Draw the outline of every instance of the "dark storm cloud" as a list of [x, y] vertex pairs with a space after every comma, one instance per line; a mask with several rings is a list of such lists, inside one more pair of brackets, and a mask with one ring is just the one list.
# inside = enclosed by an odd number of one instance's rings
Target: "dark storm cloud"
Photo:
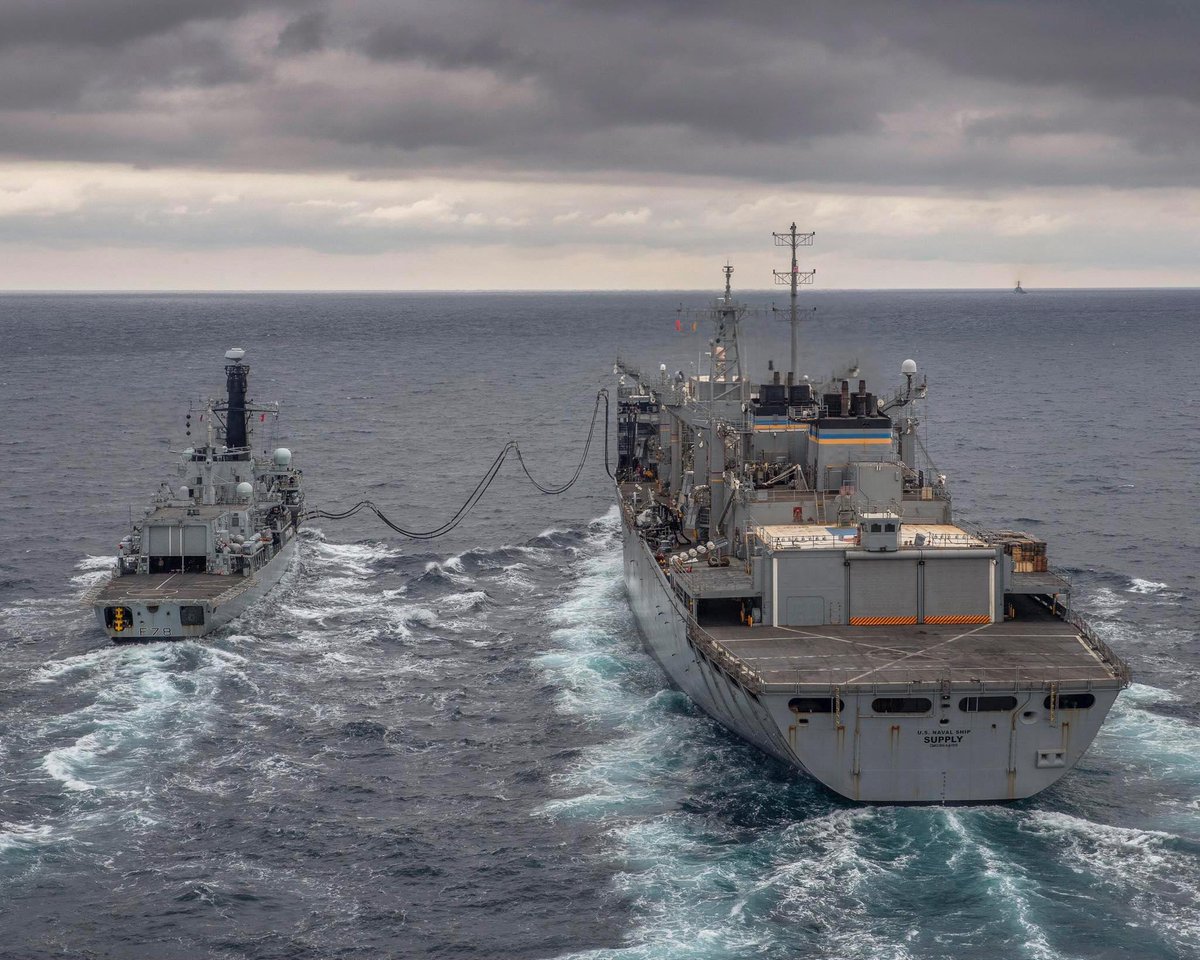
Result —
[[232, 19], [242, 16], [254, 5], [254, 0], [89, 0], [6, 0], [0, 7], [0, 48], [32, 44], [72, 46], [116, 47], [133, 40], [167, 32], [193, 21]]
[[1188, 3], [976, 2], [957, 0], [729, 4], [712, 0], [446, 0], [442, 2], [206, 0], [10, 0], [0, 6], [0, 152], [15, 158], [100, 160], [272, 170], [339, 169], [379, 176], [414, 170], [607, 176], [662, 174], [971, 188], [1026, 184], [1191, 185], [1200, 166], [1199, 6]]

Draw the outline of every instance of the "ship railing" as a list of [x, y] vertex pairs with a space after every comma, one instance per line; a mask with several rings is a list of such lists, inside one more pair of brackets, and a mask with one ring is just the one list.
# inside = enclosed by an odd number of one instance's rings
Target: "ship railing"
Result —
[[108, 586], [112, 577], [117, 576], [119, 569], [119, 565], [115, 564], [108, 569], [106, 577], [99, 580], [85, 591], [80, 598], [80, 602], [85, 605], [92, 605], [98, 600], [100, 596]]
[[812, 492], [807, 490], [798, 490], [790, 485], [785, 487], [753, 487], [753, 498], [759, 502], [808, 501], [812, 499]]
[[[924, 546], [987, 546], [979, 538], [969, 533], [952, 534], [946, 533], [944, 534], [926, 534]], [[915, 544], [906, 544], [906, 546], [915, 546]]]
[[688, 639], [696, 649], [717, 665], [741, 687], [751, 693], [758, 693], [767, 685], [763, 677], [730, 651], [697, 623], [690, 615], [686, 621]]
[[1132, 682], [1132, 671], [1128, 664], [1116, 654], [1108, 644], [1098, 636], [1087, 621], [1079, 614], [1069, 610], [1062, 614], [1064, 620], [1078, 629], [1085, 642], [1101, 660], [1105, 662], [1113, 671], [1124, 687], [1129, 686]]
[[[755, 529], [755, 535], [770, 548], [799, 548], [818, 545], [831, 546], [853, 546], [857, 540], [856, 536], [833, 538], [829, 533], [788, 535], [784, 536], [769, 534], [762, 527]], [[924, 544], [906, 543], [900, 546], [901, 550], [947, 547], [982, 547], [987, 545], [971, 534], [948, 534], [926, 534]]]
[[885, 681], [866, 681], [848, 682], [845, 671], [806, 668], [789, 671], [772, 671], [769, 678], [762, 678], [762, 686], [754, 693], [785, 694], [833, 695], [836, 690], [841, 695], [869, 696], [928, 693], [951, 684], [954, 696], [1009, 692], [1038, 693], [1049, 692], [1054, 686], [1090, 690], [1111, 689], [1115, 684], [1126, 685], [1120, 677], [1107, 680], [1088, 678], [1073, 679], [1067, 676], [1032, 676], [1016, 667], [1009, 678], [984, 680], [971, 676], [968, 670], [944, 672], [940, 675], [915, 669], [901, 674], [889, 669], [892, 679]]
[[760, 529], [756, 533], [757, 538], [772, 548], [813, 546], [819, 544], [828, 544], [833, 542], [828, 534], [779, 536], [768, 534]]
[[246, 577], [236, 577], [234, 583], [228, 588], [220, 594], [213, 598], [211, 602], [214, 608], [228, 602], [247, 589], [258, 582], [257, 577], [253, 575]]

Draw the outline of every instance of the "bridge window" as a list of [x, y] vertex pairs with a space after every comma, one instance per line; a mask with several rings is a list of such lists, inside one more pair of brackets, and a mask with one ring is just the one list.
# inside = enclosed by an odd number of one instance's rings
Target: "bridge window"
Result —
[[[1057, 702], [1057, 708], [1061, 710], [1078, 709], [1084, 709], [1092, 707], [1095, 702], [1095, 696], [1089, 693], [1067, 693], [1058, 695]], [[1051, 698], [1048, 694], [1044, 700], [1044, 707], [1049, 710], [1051, 706]]]
[[[790, 710], [797, 713], [832, 713], [835, 709], [833, 697], [798, 697], [790, 700], [788, 705]], [[844, 703], [839, 699], [836, 704], [836, 709], [839, 713], [843, 709]]]
[[873, 523], [870, 527], [870, 532], [877, 533], [882, 532], [881, 524], [877, 523]]
[[932, 702], [928, 698], [916, 697], [885, 697], [873, 699], [872, 708], [873, 713], [899, 714], [919, 714], [928, 713], [932, 708]]
[[962, 698], [959, 702], [959, 710], [966, 712], [1002, 712], [1014, 710], [1018, 703], [1017, 698], [1012, 696], [977, 696]]

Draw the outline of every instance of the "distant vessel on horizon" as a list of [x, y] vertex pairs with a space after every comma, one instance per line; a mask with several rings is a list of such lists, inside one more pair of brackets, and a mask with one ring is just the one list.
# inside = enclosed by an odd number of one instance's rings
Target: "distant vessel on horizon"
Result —
[[1013, 292], [1017, 294], [1025, 294], [1028, 292], [1023, 288], [1022, 288], [1020, 280], [1018, 280], [1014, 289]]

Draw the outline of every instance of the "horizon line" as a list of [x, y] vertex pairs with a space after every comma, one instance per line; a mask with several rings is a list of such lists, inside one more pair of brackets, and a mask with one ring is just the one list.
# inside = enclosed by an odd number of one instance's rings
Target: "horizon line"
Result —
[[[714, 288], [402, 288], [192, 288], [0, 288], [0, 296], [57, 295], [167, 295], [328, 294], [367, 294], [390, 295], [433, 294], [514, 295], [540, 294], [549, 295], [604, 294], [693, 294], [713, 295]], [[943, 292], [1014, 293], [1014, 287], [832, 287], [804, 290], [805, 298], [815, 294], [873, 292], [909, 293], [914, 292]], [[1027, 293], [1050, 292], [1103, 292], [1187, 290], [1200, 290], [1200, 284], [1133, 286], [1056, 286], [1021, 288]], [[787, 289], [773, 288], [739, 288], [740, 295], [770, 295], [778, 297], [787, 295]]]

